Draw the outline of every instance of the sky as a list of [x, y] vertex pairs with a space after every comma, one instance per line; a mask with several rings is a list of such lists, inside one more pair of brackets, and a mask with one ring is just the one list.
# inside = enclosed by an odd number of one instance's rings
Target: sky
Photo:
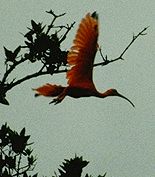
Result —
[[[103, 67], [99, 66], [94, 69], [94, 81], [97, 88], [101, 92], [110, 88], [114, 88], [127, 97], [137, 106], [134, 108], [127, 102], [121, 98], [113, 97], [102, 99], [96, 97], [76, 99], [66, 97], [62, 103], [56, 106], [48, 104], [52, 99], [41, 97], [36, 99], [31, 88], [37, 87], [48, 82], [51, 83], [66, 85], [65, 73], [52, 76], [43, 76], [24, 83], [13, 89], [8, 93], [7, 98], [10, 102], [10, 106], [0, 105], [0, 124], [7, 122], [12, 129], [19, 131], [25, 126], [27, 133], [31, 135], [31, 141], [34, 142], [34, 154], [37, 154], [37, 165], [34, 171], [39, 172], [39, 176], [52, 176], [64, 159], [73, 157], [77, 154], [90, 162], [83, 172], [83, 176], [87, 173], [97, 176], [106, 172], [108, 176], [121, 177], [154, 176], [155, 172], [155, 113], [154, 109], [155, 105], [155, 84], [154, 80], [155, 72], [155, 64], [154, 60], [155, 52], [154, 48], [155, 44], [155, 23], [154, 21], [155, 13], [154, 9], [155, 5], [155, 0], [94, 0], [80, 0], [76, 1], [70, 0], [47, 0], [43, 1], [39, 0], [0, 0], [0, 20], [1, 24], [0, 37], [0, 55], [1, 57], [0, 72], [2, 76], [4, 69], [4, 55], [3, 46], [13, 50], [20, 44], [23, 44], [23, 37], [20, 33], [26, 33], [26, 27], [30, 25], [31, 18], [39, 22], [50, 23], [51, 17], [44, 12], [51, 9], [56, 13], [60, 14], [66, 11], [66, 15], [57, 21], [60, 24], [67, 24], [77, 21], [74, 27], [63, 44], [62, 49], [66, 50], [70, 48], [80, 21], [87, 13], [96, 11], [99, 15], [100, 29], [99, 44], [102, 48], [103, 53], [110, 59], [118, 57], [123, 50], [132, 39], [133, 35], [138, 33], [145, 27], [150, 26], [147, 31], [147, 35], [139, 37], [129, 49], [124, 57], [125, 61], [118, 61]], [[27, 72], [33, 72], [35, 65], [32, 69], [28, 63], [27, 66], [18, 69], [14, 75], [19, 78]], [[98, 53], [95, 62], [103, 61]]]

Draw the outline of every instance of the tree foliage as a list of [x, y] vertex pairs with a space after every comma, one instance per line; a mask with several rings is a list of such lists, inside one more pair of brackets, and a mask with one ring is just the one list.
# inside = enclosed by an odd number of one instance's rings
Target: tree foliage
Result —
[[[82, 172], [83, 168], [87, 166], [89, 162], [85, 160], [83, 160], [83, 157], [79, 157], [75, 155], [75, 157], [70, 159], [71, 160], [65, 159], [64, 161], [58, 170], [59, 171], [59, 175], [58, 176], [55, 172], [55, 176], [52, 177], [81, 177]], [[106, 173], [103, 174], [105, 175], [100, 175], [97, 177], [105, 177]], [[91, 177], [91, 175], [86, 174], [85, 177]]]
[[[60, 67], [68, 65], [67, 64], [67, 55], [68, 51], [62, 50], [61, 47], [61, 43], [65, 40], [67, 35], [73, 26], [74, 26], [75, 22], [69, 25], [63, 26], [64, 25], [56, 26], [54, 21], [58, 20], [56, 19], [65, 15], [65, 13], [58, 15], [57, 15], [51, 10], [47, 12], [48, 14], [52, 15], [53, 19], [49, 25], [45, 25], [42, 23], [38, 23], [33, 20], [31, 20], [31, 27], [27, 27], [28, 31], [27, 33], [23, 35], [25, 40], [24, 41], [25, 45], [20, 45], [16, 47], [13, 51], [4, 47], [5, 57], [5, 72], [0, 82], [0, 103], [8, 105], [9, 103], [6, 98], [6, 93], [14, 87], [20, 84], [25, 81], [39, 76], [48, 74], [51, 75], [55, 73], [63, 72], [65, 72], [60, 70]], [[33, 73], [29, 73], [26, 75], [19, 78], [10, 79], [13, 72], [19, 66], [25, 70], [27, 67], [28, 62], [30, 64], [39, 63], [38, 62], [41, 64], [39, 69]], [[20, 53], [24, 53], [25, 54], [20, 54]]]
[[[14, 131], [6, 124], [5, 124], [1, 126], [0, 133], [0, 177], [37, 177], [38, 173], [32, 174], [34, 175], [31, 174], [33, 171], [36, 165], [37, 161], [36, 157], [33, 154], [33, 150], [30, 145], [34, 144], [33, 143], [29, 143], [30, 135], [25, 135], [26, 130], [24, 127], [19, 133], [15, 131]], [[85, 160], [83, 160], [83, 157], [79, 157], [75, 155], [75, 157], [70, 159], [65, 159], [64, 161], [58, 170], [59, 174], [55, 173], [53, 177], [81, 177], [83, 169], [83, 168], [87, 166], [89, 162]], [[103, 177], [107, 174], [105, 173], [103, 176], [99, 175], [98, 177]], [[85, 177], [90, 177], [91, 175], [86, 174]]]
[[[5, 124], [1, 126], [0, 133], [0, 176], [3, 177], [14, 177], [12, 176], [19, 177], [19, 176], [28, 177], [29, 172], [33, 170], [36, 164], [36, 158], [33, 154], [32, 156], [33, 149], [29, 146], [33, 143], [29, 143], [29, 141], [30, 135], [25, 135], [25, 128], [22, 129], [19, 133], [15, 131], [14, 131], [6, 124]], [[38, 175], [36, 174], [34, 175], [32, 175], [32, 177], [36, 177]], [[31, 175], [29, 175], [29, 177], [31, 177]]]

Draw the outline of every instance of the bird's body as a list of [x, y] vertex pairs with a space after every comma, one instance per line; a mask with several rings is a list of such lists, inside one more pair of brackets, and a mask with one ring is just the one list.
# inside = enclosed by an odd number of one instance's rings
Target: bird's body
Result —
[[50, 103], [54, 103], [56, 104], [61, 102], [67, 95], [74, 98], [86, 97], [93, 96], [97, 97], [104, 98], [108, 96], [119, 96], [125, 99], [131, 103], [133, 107], [134, 106], [132, 102], [128, 99], [120, 94], [114, 89], [110, 89], [103, 93], [101, 93], [97, 91], [93, 81], [93, 67], [95, 56], [97, 51], [98, 43], [97, 45], [98, 35], [98, 16], [95, 11], [93, 14], [87, 14], [82, 20], [77, 31], [75, 38], [73, 42], [73, 45], [70, 50], [67, 57], [67, 61], [71, 68], [68, 72], [67, 70], [66, 78], [68, 79], [68, 86], [65, 87], [51, 84], [47, 84], [40, 87], [36, 89], [33, 89], [37, 92], [35, 96], [40, 95], [46, 96], [57, 97]]

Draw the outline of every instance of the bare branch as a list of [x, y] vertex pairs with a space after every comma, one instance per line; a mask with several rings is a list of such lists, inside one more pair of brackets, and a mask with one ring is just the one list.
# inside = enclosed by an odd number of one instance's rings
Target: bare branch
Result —
[[132, 40], [128, 45], [117, 59], [122, 59], [122, 58], [125, 53], [134, 42], [139, 36], [140, 36], [148, 34], [143, 32], [146, 31], [149, 26], [147, 27], [146, 27], [136, 35], [133, 35], [133, 39]]
[[65, 15], [67, 13], [65, 13], [58, 15], [55, 14], [54, 11], [50, 10], [51, 11], [47, 11], [45, 12], [49, 13], [53, 15], [53, 19], [51, 23], [48, 27], [47, 31], [46, 32], [47, 35], [52, 27], [53, 29], [53, 25], [56, 19]]
[[74, 26], [75, 22], [74, 22], [69, 26], [68, 24], [67, 29], [67, 30], [63, 36], [60, 40], [59, 42], [61, 43], [65, 40], [67, 35], [73, 26]]
[[[6, 91], [7, 91], [20, 84], [25, 81], [29, 80], [33, 78], [45, 75], [50, 74], [48, 71], [38, 71], [40, 72], [36, 72], [32, 74], [26, 76], [16, 81], [11, 83], [12, 84], [7, 85]], [[69, 71], [66, 69], [62, 70], [58, 70], [54, 71], [53, 75], [54, 74], [63, 73]]]
[[42, 72], [44, 71], [40, 72], [36, 72], [32, 74], [26, 76], [16, 81], [11, 84], [8, 85], [6, 89], [6, 91], [7, 91], [20, 84], [23, 82], [36, 77], [48, 74], [50, 73], [46, 71]]
[[99, 51], [102, 58], [105, 63], [106, 59], [103, 55], [101, 48], [102, 47], [99, 47]]
[[17, 167], [17, 177], [19, 177], [19, 172], [20, 166], [22, 155], [21, 153], [19, 156]]
[[148, 33], [144, 33], [147, 29], [147, 28], [150, 26], [146, 27], [142, 30], [136, 35], [133, 35], [133, 37], [131, 41], [123, 51], [120, 55], [120, 56], [114, 59], [109, 60], [108, 61], [107, 56], [104, 58], [100, 48], [99, 49], [100, 54], [104, 61], [99, 63], [94, 64], [94, 68], [95, 67], [100, 65], [103, 66], [116, 61], [119, 60], [124, 60], [123, 57], [123, 56], [127, 51], [129, 48], [135, 41], [139, 36], [145, 35]]

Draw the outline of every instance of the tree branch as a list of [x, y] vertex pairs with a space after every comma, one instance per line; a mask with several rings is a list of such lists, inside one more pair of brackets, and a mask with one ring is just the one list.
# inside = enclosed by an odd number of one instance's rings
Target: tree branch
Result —
[[53, 29], [53, 25], [55, 21], [58, 17], [64, 16], [66, 13], [65, 13], [58, 15], [55, 14], [54, 11], [50, 10], [51, 11], [45, 11], [48, 13], [52, 15], [53, 15], [53, 19], [50, 25], [48, 25], [48, 30], [47, 28], [46, 34], [48, 34], [51, 29], [52, 27]]
[[7, 89], [7, 91], [20, 84], [23, 82], [36, 77], [48, 74], [50, 73], [46, 71], [42, 72], [44, 71], [40, 72], [36, 72], [32, 74], [26, 76], [14, 82], [13, 82], [7, 86], [6, 91]]
[[21, 60], [14, 62], [11, 66], [10, 64], [10, 68], [7, 70], [6, 68], [6, 72], [4, 74], [3, 78], [1, 82], [3, 85], [5, 83], [7, 78], [12, 71], [20, 64], [26, 61], [27, 59], [26, 58], [22, 58]]
[[19, 173], [20, 166], [22, 154], [20, 154], [19, 157], [17, 167], [17, 177], [19, 177], [20, 174]]
[[[49, 72], [47, 71], [40, 71], [42, 72], [38, 71], [40, 72], [36, 72], [32, 74], [26, 76], [14, 82], [7, 86], [6, 91], [7, 91], [20, 84], [23, 82], [36, 77], [49, 74]], [[63, 73], [69, 71], [66, 69], [62, 69], [64, 70], [58, 70], [54, 71], [53, 75], [54, 74]]]
[[114, 62], [118, 60], [124, 60], [123, 57], [125, 53], [126, 53], [129, 48], [135, 41], [139, 36], [145, 35], [148, 33], [144, 33], [147, 29], [147, 28], [150, 26], [146, 27], [142, 30], [136, 35], [133, 35], [133, 37], [131, 41], [127, 46], [122, 52], [119, 57], [118, 57], [114, 59], [108, 60], [107, 55], [105, 58], [103, 55], [100, 48], [99, 49], [100, 54], [102, 58], [104, 61], [99, 63], [94, 64], [94, 67], [99, 66], [99, 65], [104, 66], [110, 63]]
[[67, 35], [73, 26], [74, 26], [75, 22], [74, 22], [70, 25], [71, 26], [67, 25], [67, 30], [63, 36], [59, 41], [59, 43], [61, 43], [65, 40]]

